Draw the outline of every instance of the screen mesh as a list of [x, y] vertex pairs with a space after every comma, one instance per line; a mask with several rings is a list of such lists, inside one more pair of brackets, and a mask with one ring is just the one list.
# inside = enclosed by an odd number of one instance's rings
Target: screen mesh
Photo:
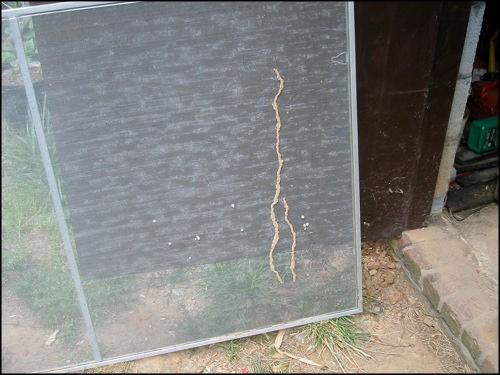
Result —
[[[146, 2], [51, 13], [21, 18], [32, 22], [37, 61], [41, 65], [44, 109], [50, 114], [45, 130], [67, 220], [75, 247], [79, 271], [102, 358], [107, 358], [198, 342], [312, 320], [327, 315], [360, 310], [359, 251], [357, 240], [353, 166], [349, 46], [348, 13], [345, 3], [245, 3], [192, 3]], [[79, 331], [65, 346], [72, 354], [80, 345], [86, 331], [79, 325]], [[66, 325], [66, 317], [56, 300], [54, 306], [60, 325]], [[41, 246], [32, 240], [30, 230], [20, 235], [32, 247]], [[37, 365], [39, 369], [66, 365], [49, 361]], [[60, 239], [54, 239], [54, 246], [62, 252]], [[33, 253], [28, 264], [39, 264]], [[63, 285], [73, 288], [69, 276]], [[72, 363], [89, 359], [75, 356]], [[49, 258], [54, 267], [63, 263]]]

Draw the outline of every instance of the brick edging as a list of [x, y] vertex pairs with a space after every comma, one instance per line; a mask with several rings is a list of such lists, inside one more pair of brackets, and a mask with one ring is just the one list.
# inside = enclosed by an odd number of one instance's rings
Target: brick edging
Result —
[[404, 271], [414, 285], [426, 298], [438, 313], [438, 318], [444, 329], [445, 333], [459, 351], [463, 358], [473, 370], [485, 373], [498, 373], [498, 365], [495, 361], [496, 350], [481, 340], [482, 321], [490, 317], [487, 312], [478, 317], [466, 316], [467, 309], [463, 309], [457, 302], [456, 296], [462, 291], [456, 289], [436, 271], [435, 266], [427, 259], [418, 242], [412, 244], [404, 235], [398, 240], [388, 241], [395, 257], [400, 263]]

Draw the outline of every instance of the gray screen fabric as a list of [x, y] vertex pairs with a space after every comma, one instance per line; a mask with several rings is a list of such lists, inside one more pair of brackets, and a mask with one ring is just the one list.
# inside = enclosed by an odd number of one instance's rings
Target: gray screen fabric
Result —
[[[63, 192], [68, 206], [82, 273], [85, 277], [103, 277], [234, 259], [265, 256], [273, 236], [269, 207], [274, 196], [277, 161], [275, 150], [275, 115], [271, 104], [279, 86], [272, 68], [278, 68], [285, 81], [285, 88], [279, 100], [282, 122], [281, 147], [284, 163], [282, 174], [282, 194], [290, 204], [290, 219], [298, 230], [297, 252], [314, 246], [325, 250], [333, 244], [348, 244], [353, 242], [353, 228], [348, 80], [345, 3], [146, 3], [45, 15], [34, 17], [38, 45], [52, 117]], [[284, 235], [276, 251], [280, 253], [290, 248], [290, 235]], [[303, 231], [301, 214], [307, 218], [309, 230]], [[286, 224], [281, 220], [281, 232], [286, 233]], [[277, 214], [282, 217], [281, 196]]]
[[[360, 256], [357, 228], [355, 162], [351, 102], [348, 21], [345, 3], [246, 3], [197, 3], [143, 2], [43, 14], [32, 16], [50, 121], [45, 127], [78, 260], [78, 267], [101, 354], [106, 359], [161, 350], [172, 351], [357, 312], [361, 309]], [[69, 351], [78, 352], [86, 329], [69, 321], [62, 308], [60, 332]], [[278, 161], [276, 108], [280, 114], [279, 149], [282, 160], [280, 194], [276, 198]], [[269, 254], [275, 233], [270, 209], [274, 199], [279, 238], [270, 263]], [[276, 99], [280, 87], [279, 76], [284, 80], [284, 89]], [[61, 303], [54, 291], [54, 304]], [[283, 283], [272, 271], [273, 264]]]

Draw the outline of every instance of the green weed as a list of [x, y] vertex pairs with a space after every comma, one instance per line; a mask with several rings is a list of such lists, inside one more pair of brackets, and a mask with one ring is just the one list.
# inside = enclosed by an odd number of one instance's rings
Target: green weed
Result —
[[251, 364], [251, 372], [254, 373], [272, 373], [272, 372], [269, 366], [265, 364], [260, 360], [253, 360]]
[[239, 355], [240, 347], [237, 341], [233, 340], [230, 341], [224, 344], [224, 349], [226, 356], [230, 362], [232, 362], [238, 359]]
[[346, 343], [354, 346], [361, 340], [368, 338], [368, 333], [364, 332], [357, 327], [351, 317], [341, 317], [339, 318], [312, 324], [309, 324], [306, 328], [306, 333], [311, 339], [316, 348], [326, 346], [333, 349], [339, 346], [344, 347]]

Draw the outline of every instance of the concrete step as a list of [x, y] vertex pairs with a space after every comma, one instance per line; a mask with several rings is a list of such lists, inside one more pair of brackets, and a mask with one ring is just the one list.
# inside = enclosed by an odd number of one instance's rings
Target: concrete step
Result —
[[[498, 218], [495, 225], [493, 215], [498, 216], [498, 205], [495, 209], [486, 210], [487, 220], [479, 220], [475, 218], [469, 223], [456, 223], [448, 219], [443, 215], [427, 228], [405, 231], [399, 240], [391, 242], [395, 253], [410, 277], [438, 312], [447, 330], [451, 340], [455, 342], [470, 365], [477, 370], [483, 372], [498, 372], [498, 274], [492, 274], [491, 269], [498, 267], [498, 241], [480, 241], [479, 238], [491, 238], [493, 230], [496, 237], [498, 232]], [[497, 254], [487, 259], [484, 254]], [[473, 235], [475, 242], [467, 240]], [[463, 237], [464, 227], [467, 232]], [[485, 221], [490, 224], [485, 226]], [[486, 251], [485, 246], [489, 247]]]

